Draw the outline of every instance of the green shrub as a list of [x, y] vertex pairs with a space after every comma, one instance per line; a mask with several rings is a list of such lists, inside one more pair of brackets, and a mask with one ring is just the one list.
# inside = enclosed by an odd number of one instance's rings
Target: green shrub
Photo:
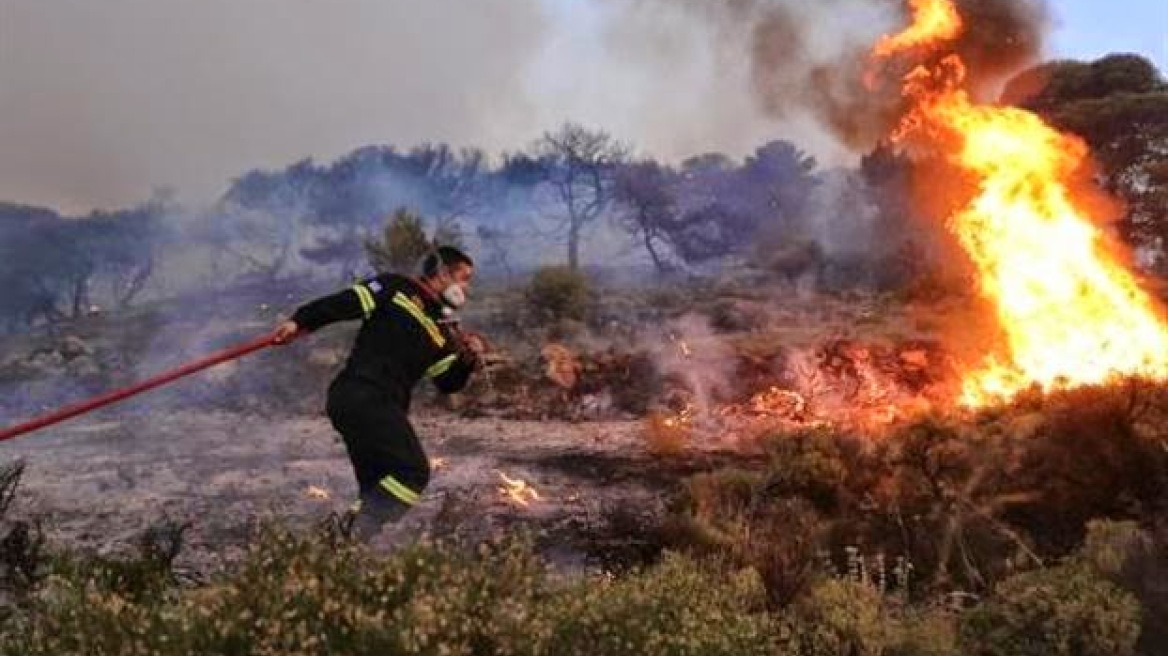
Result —
[[794, 604], [790, 614], [793, 642], [799, 656], [833, 656], [839, 654], [862, 656], [880, 656], [891, 641], [890, 626], [884, 615], [880, 595], [870, 586], [847, 580], [827, 579], [814, 586]]
[[538, 269], [533, 275], [525, 291], [525, 298], [528, 310], [538, 319], [545, 322], [576, 321], [587, 321], [596, 311], [597, 296], [589, 280], [585, 275], [566, 266], [550, 266]]
[[803, 590], [821, 563], [816, 554], [820, 549], [825, 527], [819, 515], [809, 503], [798, 497], [774, 496], [768, 493], [761, 474], [735, 469], [723, 469], [693, 476], [686, 480], [685, 487], [674, 514], [663, 523], [663, 538], [674, 547], [696, 553], [727, 558], [736, 565], [756, 571], [763, 584], [769, 606], [776, 609], [785, 606]]
[[666, 557], [661, 565], [616, 579], [590, 575], [566, 581], [553, 579], [525, 541], [491, 544], [472, 550], [429, 544], [414, 545], [385, 558], [331, 539], [268, 530], [257, 542], [238, 570], [222, 580], [199, 588], [128, 586], [126, 577], [112, 577], [75, 559], [62, 566], [0, 632], [0, 653], [25, 656], [153, 654], [168, 656], [203, 654], [367, 655], [382, 654], [557, 656], [563, 654], [681, 654], [707, 655], [772, 654], [773, 619], [766, 613], [758, 577], [675, 556]]
[[457, 224], [436, 225], [432, 236], [428, 235], [424, 219], [419, 215], [403, 207], [396, 210], [387, 218], [380, 240], [367, 240], [364, 244], [367, 258], [371, 266], [378, 271], [388, 271], [406, 273], [415, 270], [424, 257], [439, 245], [447, 244], [457, 246], [461, 245], [461, 232]]
[[1143, 529], [1133, 521], [1113, 521], [1097, 520], [1088, 523], [1086, 540], [1073, 559], [1093, 568], [1105, 577], [1136, 597], [1142, 609], [1142, 633], [1136, 650], [1142, 654], [1157, 654], [1168, 653], [1168, 591], [1163, 584], [1168, 578], [1168, 527], [1160, 523], [1151, 530]]
[[1087, 567], [1077, 564], [1069, 564], [1020, 574], [1006, 580], [996, 587], [994, 596], [986, 603], [963, 616], [960, 625], [960, 642], [965, 651], [974, 656], [1126, 656], [1133, 653], [1140, 631], [1140, 607], [1134, 598]]
[[787, 631], [787, 649], [791, 654], [799, 656], [834, 656], [842, 654], [861, 656], [958, 656], [955, 618], [937, 607], [904, 608], [879, 593], [872, 585], [848, 579], [819, 579], [783, 613]]
[[843, 437], [827, 429], [813, 429], [793, 433], [775, 434], [764, 439], [764, 447], [770, 459], [766, 484], [769, 495], [798, 495], [811, 502], [820, 510], [831, 510], [837, 507], [846, 484], [849, 471], [842, 446]]
[[960, 656], [957, 645], [956, 619], [952, 614], [936, 608], [927, 608], [919, 610], [909, 610], [904, 612], [893, 629], [894, 637], [884, 656]]
[[775, 639], [778, 634], [773, 619], [765, 612], [763, 591], [758, 578], [748, 571], [728, 572], [672, 553], [651, 570], [614, 580], [588, 579], [559, 592], [547, 603], [534, 609], [536, 614], [522, 627], [523, 633], [513, 653], [573, 656], [656, 654], [706, 656], [762, 656], [776, 653]]
[[1095, 520], [1087, 523], [1087, 532], [1083, 545], [1076, 554], [1077, 558], [1094, 568], [1099, 573], [1111, 579], [1121, 578], [1133, 557], [1139, 557], [1151, 549], [1152, 538], [1133, 521], [1115, 521]]
[[[19, 600], [33, 590], [47, 571], [45, 541], [39, 522], [12, 518], [9, 513], [13, 505], [25, 468], [23, 460], [0, 467], [0, 537], [0, 600], [9, 597]], [[0, 621], [7, 616], [8, 609], [0, 605]]]

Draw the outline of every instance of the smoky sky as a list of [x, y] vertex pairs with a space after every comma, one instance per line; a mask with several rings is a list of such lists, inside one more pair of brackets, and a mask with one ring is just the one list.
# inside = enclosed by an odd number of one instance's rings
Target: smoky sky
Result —
[[827, 164], [845, 161], [871, 132], [867, 117], [850, 104], [856, 60], [880, 34], [895, 29], [905, 19], [896, 0], [177, 0], [0, 0], [0, 198], [76, 211], [144, 201], [156, 187], [171, 187], [185, 200], [213, 200], [236, 175], [254, 168], [281, 168], [304, 157], [326, 162], [359, 146], [443, 141], [498, 153], [525, 148], [544, 131], [567, 119], [608, 130], [643, 154], [672, 160], [712, 150], [739, 156], [772, 138], [790, 138]]

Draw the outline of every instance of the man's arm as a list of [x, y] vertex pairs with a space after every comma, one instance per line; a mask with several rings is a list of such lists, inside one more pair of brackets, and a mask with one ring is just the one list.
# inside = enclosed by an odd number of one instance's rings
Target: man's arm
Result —
[[357, 284], [352, 287], [330, 295], [318, 298], [303, 305], [296, 310], [290, 319], [280, 324], [275, 332], [277, 341], [283, 343], [290, 341], [302, 333], [311, 332], [335, 322], [369, 317], [383, 299], [386, 283], [379, 278], [374, 278]]
[[483, 366], [481, 356], [485, 349], [485, 341], [476, 334], [460, 334], [454, 349], [436, 362], [426, 373], [440, 392], [450, 394], [461, 391], [468, 383], [472, 374]]

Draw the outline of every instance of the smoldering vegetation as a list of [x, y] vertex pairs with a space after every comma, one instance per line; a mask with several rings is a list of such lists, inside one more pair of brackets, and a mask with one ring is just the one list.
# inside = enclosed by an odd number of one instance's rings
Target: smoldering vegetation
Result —
[[[724, 270], [756, 299], [795, 291], [896, 290], [912, 279], [924, 233], [881, 209], [876, 190], [906, 183], [892, 171], [905, 164], [893, 156], [871, 158], [858, 170], [825, 170], [794, 144], [778, 140], [764, 145], [742, 161], [718, 154], [698, 155], [677, 166], [632, 158], [630, 148], [602, 132], [567, 123], [524, 150], [491, 161], [483, 153], [434, 144], [403, 151], [388, 146], [363, 148], [326, 166], [305, 160], [278, 171], [251, 171], [237, 178], [213, 206], [199, 209], [180, 206], [163, 193], [137, 207], [76, 217], [61, 216], [49, 209], [3, 206], [0, 276], [4, 288], [3, 327], [10, 345], [0, 366], [8, 386], [2, 413], [11, 418], [132, 380], [263, 331], [309, 297], [341, 288], [377, 269], [412, 273], [431, 242], [459, 243], [478, 260], [480, 300], [467, 320], [529, 344], [567, 333], [589, 334], [599, 342], [618, 340], [679, 307], [663, 307], [651, 299], [658, 289], [705, 289]], [[287, 376], [264, 374], [229, 396], [255, 409], [305, 408], [304, 395], [281, 395], [282, 403], [263, 399]], [[527, 291], [532, 272], [568, 261], [564, 279]], [[175, 402], [225, 397], [221, 392], [191, 392]], [[321, 367], [335, 366], [336, 354], [316, 353]], [[581, 297], [572, 296], [571, 284], [586, 277]]]
[[[441, 146], [363, 148], [326, 165], [310, 161], [240, 176], [210, 208], [181, 207], [162, 194], [138, 207], [77, 218], [12, 204], [3, 208], [4, 357], [0, 365], [5, 420], [20, 418], [264, 332], [301, 301], [377, 269], [410, 271], [435, 242], [462, 243], [477, 256], [481, 277], [463, 321], [493, 342], [485, 369], [465, 393], [449, 399], [423, 393], [419, 412], [433, 421], [471, 421], [484, 435], [454, 453], [487, 452], [509, 422], [536, 427], [507, 463], [568, 480], [556, 522], [518, 510], [503, 524], [507, 538], [486, 535], [482, 499], [450, 495], [428, 528], [443, 539], [379, 554], [349, 543], [328, 516], [314, 529], [271, 527], [247, 533], [248, 550], [227, 573], [194, 576], [176, 567], [190, 530], [188, 518], [159, 524], [119, 550], [80, 552], [47, 539], [42, 520], [21, 506], [21, 465], [0, 474], [0, 650], [15, 654], [215, 653], [712, 654], [1157, 654], [1165, 651], [1168, 475], [1165, 386], [1140, 379], [1046, 395], [1034, 390], [1001, 407], [971, 413], [952, 407], [955, 366], [970, 343], [955, 338], [984, 312], [970, 296], [966, 270], [933, 221], [918, 184], [929, 168], [882, 144], [869, 148], [855, 168], [825, 168], [790, 141], [770, 141], [742, 159], [703, 153], [676, 164], [647, 160], [603, 132], [567, 124], [524, 149], [498, 158]], [[164, 417], [178, 409], [319, 419], [324, 385], [341, 364], [352, 325], [212, 370], [109, 411], [111, 416]], [[1144, 85], [1112, 72], [1139, 69], [1123, 58], [1064, 70], [1091, 79], [1040, 96], [1044, 110], [1075, 124], [1101, 144], [1129, 136], [1104, 129], [1096, 82], [1121, 80], [1116, 107], [1127, 112], [1133, 85], [1144, 109], [1165, 89], [1155, 70]], [[969, 56], [1025, 57], [1031, 20], [1002, 7], [1005, 22], [971, 39]], [[618, 425], [638, 440], [541, 448], [541, 435], [566, 427]], [[1155, 245], [1154, 199], [1142, 194], [1131, 245]], [[1118, 188], [1143, 159], [1114, 157], [1101, 170]], [[976, 39], [1017, 34], [1018, 49], [992, 52]], [[566, 549], [581, 558], [568, 576], [556, 562]], [[1141, 114], [1143, 135], [1161, 134], [1153, 116]], [[963, 11], [994, 13], [995, 4], [968, 4]]]

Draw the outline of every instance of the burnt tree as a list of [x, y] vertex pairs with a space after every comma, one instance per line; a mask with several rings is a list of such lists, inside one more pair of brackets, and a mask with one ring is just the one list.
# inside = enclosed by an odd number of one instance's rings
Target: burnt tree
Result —
[[578, 269], [580, 243], [584, 229], [601, 216], [613, 200], [616, 167], [627, 159], [627, 148], [604, 131], [593, 131], [572, 123], [567, 123], [554, 132], [545, 133], [536, 145], [537, 155], [548, 163], [548, 180], [565, 210], [565, 231], [568, 250], [568, 266], [574, 270]]

